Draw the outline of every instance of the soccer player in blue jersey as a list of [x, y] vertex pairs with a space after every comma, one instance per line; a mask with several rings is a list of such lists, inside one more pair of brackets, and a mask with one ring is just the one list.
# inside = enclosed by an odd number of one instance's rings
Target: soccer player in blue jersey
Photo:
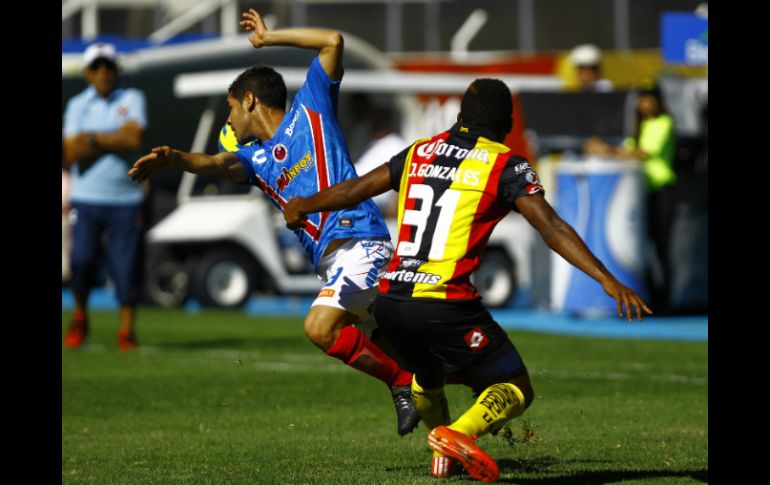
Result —
[[[258, 13], [251, 9], [243, 14], [242, 27], [254, 33], [248, 38], [255, 48], [272, 45], [287, 45], [318, 50], [318, 55], [311, 63], [305, 83], [296, 95], [290, 108], [286, 111], [287, 90], [281, 76], [270, 67], [259, 65], [248, 69], [238, 76], [228, 89], [227, 103], [231, 110], [226, 124], [234, 133], [240, 147], [236, 152], [225, 151], [215, 155], [182, 152], [166, 146], [158, 147], [136, 161], [128, 174], [135, 180], [145, 180], [151, 175], [170, 166], [197, 174], [223, 177], [236, 183], [249, 183], [262, 189], [281, 211], [292, 197], [309, 196], [334, 184], [356, 177], [336, 115], [337, 97], [343, 72], [342, 63], [343, 39], [340, 33], [331, 30], [299, 28], [268, 31]], [[379, 379], [390, 387], [397, 412], [399, 435], [407, 434], [417, 426], [420, 417], [411, 400], [412, 373], [403, 370], [355, 325], [369, 319], [379, 280], [393, 253], [388, 231], [374, 203], [367, 200], [349, 209], [311, 215], [296, 233], [318, 273], [326, 283], [313, 303], [304, 323], [305, 333], [311, 341], [328, 355], [338, 358], [348, 365]], [[249, 144], [252, 138], [260, 141]]]

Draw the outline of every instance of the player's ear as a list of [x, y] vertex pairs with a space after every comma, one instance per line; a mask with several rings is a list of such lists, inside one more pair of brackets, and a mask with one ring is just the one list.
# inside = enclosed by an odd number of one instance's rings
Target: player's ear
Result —
[[248, 112], [252, 112], [256, 107], [257, 102], [257, 98], [251, 92], [247, 91], [244, 96], [243, 101], [243, 105]]

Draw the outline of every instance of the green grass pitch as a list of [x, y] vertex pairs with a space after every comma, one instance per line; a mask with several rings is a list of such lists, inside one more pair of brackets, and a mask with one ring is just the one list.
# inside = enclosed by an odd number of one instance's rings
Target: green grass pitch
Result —
[[[301, 318], [254, 317], [238, 312], [206, 310], [192, 315], [180, 310], [141, 309], [138, 330], [141, 348], [127, 355], [117, 350], [117, 312], [93, 312], [88, 346], [73, 352], [62, 348], [62, 483], [169, 484], [173, 483], [294, 484], [410, 484], [443, 483], [429, 476], [430, 453], [423, 426], [403, 439], [396, 434], [395, 412], [385, 385], [322, 354], [303, 335]], [[613, 340], [513, 332], [509, 334], [528, 365], [537, 397], [531, 408], [498, 436], [485, 436], [478, 442], [499, 462], [501, 483], [538, 484], [659, 483], [683, 484], [708, 482], [708, 372], [706, 343]], [[460, 386], [447, 386], [451, 414], [456, 418], [473, 402], [469, 390]], [[448, 482], [478, 484], [462, 473]], [[64, 331], [71, 313], [63, 312], [62, 323]]]

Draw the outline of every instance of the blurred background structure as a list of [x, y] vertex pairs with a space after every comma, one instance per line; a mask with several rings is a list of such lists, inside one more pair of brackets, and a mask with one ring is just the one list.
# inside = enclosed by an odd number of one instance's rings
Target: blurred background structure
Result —
[[[163, 144], [194, 151], [216, 152], [219, 131], [226, 121], [225, 89], [238, 73], [257, 62], [274, 66], [283, 75], [292, 97], [303, 81], [312, 52], [276, 47], [255, 51], [238, 25], [241, 11], [253, 7], [263, 14], [268, 27], [323, 26], [345, 33], [345, 70], [339, 101], [339, 118], [355, 163], [376, 139], [376, 114], [389, 109], [395, 133], [408, 142], [447, 128], [454, 122], [462, 92], [475, 77], [502, 78], [513, 91], [515, 124], [505, 143], [535, 163], [549, 199], [586, 240], [599, 257], [649, 295], [651, 286], [667, 287], [667, 298], [657, 303], [656, 313], [706, 313], [708, 308], [708, 151], [708, 7], [698, 0], [301, 0], [249, 1], [227, 0], [68, 0], [62, 2], [62, 111], [67, 99], [83, 89], [81, 57], [86, 47], [97, 40], [115, 43], [120, 52], [124, 80], [146, 93], [148, 109], [146, 148]], [[149, 199], [142, 298], [148, 303], [174, 307], [192, 301], [215, 306], [242, 306], [254, 294], [311, 294], [320, 287], [278, 214], [256, 189], [169, 171], [153, 179]], [[518, 214], [510, 214], [496, 230], [475, 281], [489, 306], [536, 308], [580, 314], [608, 312], [606, 301], [594, 299], [599, 292], [560, 264]], [[594, 135], [614, 146], [635, 135], [637, 93], [657, 84], [674, 121], [675, 194], [671, 199], [670, 273], [666, 275], [645, 237], [644, 176], [640, 164], [582, 154], [584, 142]], [[582, 90], [581, 78], [592, 70], [605, 81], [601, 90]], [[62, 281], [66, 287], [68, 275], [63, 248]], [[63, 247], [67, 234], [63, 209]]]

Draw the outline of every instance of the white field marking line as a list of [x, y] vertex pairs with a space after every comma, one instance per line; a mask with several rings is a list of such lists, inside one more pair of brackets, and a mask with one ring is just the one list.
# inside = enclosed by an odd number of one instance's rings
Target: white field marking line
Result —
[[[688, 370], [695, 370], [699, 371], [707, 367], [707, 364], [703, 363], [695, 362], [687, 362], [683, 363], [678, 363], [677, 367]], [[652, 367], [652, 364], [645, 362], [633, 362], [623, 365], [622, 363], [620, 367], [626, 367], [633, 370], [639, 370], [646, 369]]]
[[585, 372], [579, 373], [541, 369], [535, 371], [535, 375], [541, 377], [551, 377], [561, 379], [582, 379], [605, 380], [649, 380], [665, 382], [673, 382], [697, 385], [707, 385], [708, 379], [704, 378], [672, 374], [632, 374], [616, 372]]

